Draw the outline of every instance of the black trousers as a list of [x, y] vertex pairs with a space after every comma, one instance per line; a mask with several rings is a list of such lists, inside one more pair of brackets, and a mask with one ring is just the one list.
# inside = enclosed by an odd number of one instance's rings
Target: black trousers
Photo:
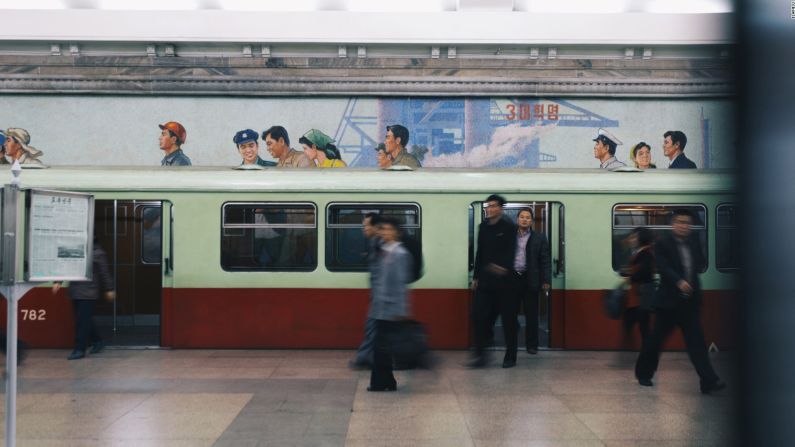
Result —
[[626, 333], [629, 334], [636, 323], [638, 325], [641, 336], [641, 342], [645, 344], [645, 340], [649, 338], [650, 334], [650, 330], [649, 328], [651, 316], [651, 311], [636, 305], [635, 307], [626, 308], [624, 312], [623, 319], [624, 328]]
[[516, 356], [518, 325], [517, 319], [518, 309], [518, 301], [511, 285], [512, 279], [506, 278], [500, 283], [491, 282], [486, 284], [479, 284], [474, 297], [471, 315], [474, 335], [475, 355], [482, 356], [490, 340], [496, 315], [501, 316], [506, 346], [506, 356]]
[[706, 343], [701, 324], [699, 305], [695, 302], [683, 302], [675, 309], [662, 309], [656, 311], [656, 320], [651, 335], [644, 342], [639, 356], [636, 363], [635, 374], [638, 379], [651, 379], [656, 371], [659, 363], [659, 359], [663, 343], [677, 325], [682, 330], [688, 355], [698, 374], [702, 385], [710, 385], [716, 383], [719, 379], [713, 368], [709, 359]]
[[531, 349], [538, 349], [538, 313], [539, 301], [538, 299], [539, 289], [530, 289], [528, 283], [526, 274], [523, 275], [515, 275], [514, 290], [517, 298], [517, 303], [521, 303], [524, 313], [526, 323], [525, 332], [525, 338], [526, 348]]
[[391, 350], [390, 341], [399, 330], [400, 326], [400, 322], [385, 320], [375, 320], [375, 329], [373, 357], [373, 366], [371, 372], [370, 387], [378, 389], [389, 387], [396, 387], [396, 381], [393, 374], [393, 357]]
[[96, 300], [86, 300], [76, 299], [72, 301], [75, 315], [75, 350], [85, 351], [89, 343], [93, 343], [101, 341], [99, 333], [93, 321], [93, 317]]

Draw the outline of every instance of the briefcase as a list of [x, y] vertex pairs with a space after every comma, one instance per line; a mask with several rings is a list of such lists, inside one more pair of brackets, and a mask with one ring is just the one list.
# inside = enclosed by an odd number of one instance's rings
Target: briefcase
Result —
[[394, 363], [402, 368], [408, 369], [428, 366], [428, 342], [427, 331], [422, 323], [412, 320], [400, 321], [398, 329], [393, 332], [389, 340], [390, 348], [394, 358]]
[[604, 310], [607, 317], [614, 320], [620, 319], [626, 306], [627, 293], [623, 285], [623, 284], [613, 289], [605, 290], [604, 293], [603, 300]]

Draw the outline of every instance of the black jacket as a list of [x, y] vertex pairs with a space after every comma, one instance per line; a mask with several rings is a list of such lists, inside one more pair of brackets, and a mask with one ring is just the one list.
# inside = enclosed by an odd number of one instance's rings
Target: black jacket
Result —
[[697, 169], [696, 164], [691, 160], [686, 157], [683, 152], [674, 159], [669, 167], [671, 169]]
[[538, 290], [543, 283], [551, 284], [551, 266], [549, 244], [545, 235], [532, 231], [530, 236], [525, 246], [526, 271], [528, 280], [528, 285], [531, 290]]
[[501, 219], [492, 225], [485, 221], [480, 224], [478, 232], [476, 257], [474, 267], [473, 278], [478, 280], [481, 284], [490, 283], [497, 286], [504, 278], [492, 274], [485, 268], [488, 264], [493, 263], [502, 267], [509, 271], [513, 269], [514, 256], [516, 244], [516, 226], [510, 219], [503, 215]]
[[698, 237], [695, 232], [691, 233], [686, 242], [691, 254], [694, 272], [692, 282], [689, 282], [694, 291], [690, 297], [683, 296], [676, 284], [686, 277], [675, 237], [672, 232], [667, 232], [657, 242], [655, 248], [655, 258], [657, 269], [660, 275], [660, 284], [658, 292], [658, 307], [673, 309], [684, 300], [701, 300], [701, 288], [699, 273], [705, 264]]
[[638, 284], [650, 283], [654, 282], [654, 272], [655, 270], [653, 250], [649, 247], [639, 251], [631, 258], [630, 277], [631, 283]]
[[93, 253], [93, 273], [91, 281], [71, 281], [68, 290], [68, 295], [75, 300], [95, 300], [99, 298], [100, 293], [102, 293], [114, 290], [113, 279], [108, 264], [107, 257], [103, 249], [99, 245], [95, 243]]

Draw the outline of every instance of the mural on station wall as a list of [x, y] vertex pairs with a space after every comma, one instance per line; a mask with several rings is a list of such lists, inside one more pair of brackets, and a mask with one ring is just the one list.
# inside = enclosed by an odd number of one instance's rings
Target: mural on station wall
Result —
[[[39, 158], [48, 165], [100, 165], [159, 166], [163, 154], [158, 145], [159, 124], [177, 120], [188, 130], [183, 150], [197, 166], [236, 166], [241, 158], [232, 139], [243, 128], [260, 132], [275, 124], [287, 128], [293, 148], [300, 150], [299, 137], [312, 128], [319, 129], [334, 139], [344, 161], [351, 167], [376, 167], [377, 161], [376, 145], [384, 141], [387, 124], [402, 124], [409, 129], [408, 151], [416, 155], [424, 167], [459, 168], [595, 168], [600, 166], [593, 153], [593, 141], [599, 128], [607, 129], [624, 143], [617, 148], [616, 157], [630, 166], [629, 149], [642, 140], [651, 146], [652, 162], [662, 169], [669, 165], [662, 152], [663, 132], [681, 129], [688, 137], [685, 153], [700, 168], [733, 168], [733, 102], [725, 100], [465, 98], [267, 98], [34, 96], [6, 95], [0, 115], [0, 128], [26, 128], [30, 135], [29, 144], [44, 152]], [[266, 161], [273, 160], [260, 140], [259, 156]]]

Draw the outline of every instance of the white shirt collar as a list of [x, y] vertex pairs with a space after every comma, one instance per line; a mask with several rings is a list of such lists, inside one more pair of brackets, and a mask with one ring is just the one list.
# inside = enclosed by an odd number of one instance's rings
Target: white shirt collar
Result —
[[395, 241], [387, 243], [386, 243], [381, 246], [381, 249], [385, 251], [390, 253], [394, 251], [400, 243]]

